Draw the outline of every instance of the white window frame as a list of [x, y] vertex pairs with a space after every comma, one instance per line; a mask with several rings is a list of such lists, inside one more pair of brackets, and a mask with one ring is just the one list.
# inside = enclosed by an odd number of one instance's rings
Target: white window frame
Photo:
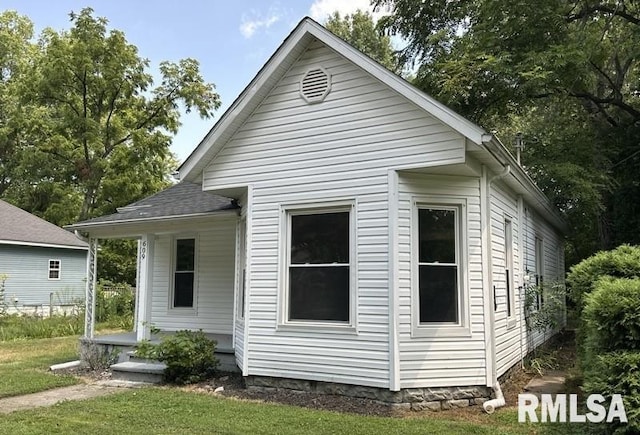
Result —
[[[174, 314], [179, 314], [192, 315], [197, 314], [198, 286], [199, 239], [197, 235], [193, 234], [182, 234], [178, 235], [174, 235], [171, 239], [171, 256], [170, 267], [168, 309]], [[177, 240], [187, 240], [192, 238], [194, 241], [194, 270], [193, 307], [174, 307], [175, 283], [175, 277], [177, 262], [176, 258], [177, 254]]]
[[[57, 281], [61, 279], [62, 269], [62, 264], [60, 259], [49, 259], [48, 262], [48, 280]], [[56, 271], [58, 272], [58, 276], [57, 278], [53, 278], [51, 277], [51, 273], [52, 271]], [[57, 268], [53, 268], [51, 264], [55, 262], [57, 262]]]
[[505, 306], [507, 315], [507, 325], [508, 329], [515, 327], [516, 323], [516, 306], [515, 301], [516, 297], [514, 271], [514, 243], [513, 218], [505, 214], [504, 219], [504, 244], [505, 278], [505, 288], [506, 302]]
[[[467, 242], [468, 238], [467, 225], [467, 198], [443, 197], [414, 197], [412, 201], [411, 242], [412, 283], [411, 288], [412, 297], [411, 310], [411, 337], [438, 337], [461, 336], [467, 337], [471, 336], [469, 314], [469, 291], [467, 265], [468, 259]], [[456, 261], [458, 269], [458, 323], [442, 322], [420, 323], [419, 282], [419, 209], [450, 210], [455, 210], [456, 242]]]
[[[279, 318], [277, 329], [284, 331], [317, 331], [343, 333], [348, 332], [357, 333], [357, 266], [356, 233], [356, 201], [351, 199], [333, 201], [308, 203], [282, 204], [280, 208], [280, 222], [279, 277], [279, 289], [278, 308]], [[349, 322], [313, 320], [289, 320], [288, 316], [289, 310], [289, 274], [291, 247], [291, 216], [298, 215], [310, 215], [339, 212], [349, 212], [349, 270], [350, 274], [349, 285]]]
[[[534, 237], [534, 246], [535, 278], [534, 285], [538, 286], [538, 287], [544, 284], [545, 253], [545, 245], [543, 236], [537, 232]], [[535, 306], [533, 311], [536, 312], [544, 305], [544, 286], [542, 292], [537, 292], [536, 297]]]
[[247, 222], [246, 217], [242, 216], [238, 221], [237, 234], [237, 259], [237, 274], [236, 278], [237, 282], [237, 309], [236, 314], [239, 321], [244, 322], [246, 306], [246, 278], [247, 255], [246, 248], [247, 246], [246, 229]]

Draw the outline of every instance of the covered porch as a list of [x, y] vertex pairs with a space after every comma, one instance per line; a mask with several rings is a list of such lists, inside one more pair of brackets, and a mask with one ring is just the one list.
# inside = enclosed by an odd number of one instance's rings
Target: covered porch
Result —
[[[238, 318], [237, 314], [239, 280], [237, 250], [239, 243], [239, 208], [234, 200], [202, 191], [201, 185], [190, 183], [179, 183], [157, 194], [120, 209], [115, 213], [68, 226], [87, 239], [89, 246], [86, 283], [84, 340], [113, 349], [129, 350], [142, 341], [156, 341], [179, 330], [201, 330], [217, 342], [216, 354], [232, 356], [234, 365], [236, 349], [243, 344], [235, 335]], [[138, 245], [134, 327], [132, 331], [114, 334], [97, 335], [95, 329], [97, 269], [100, 239], [135, 239]]]

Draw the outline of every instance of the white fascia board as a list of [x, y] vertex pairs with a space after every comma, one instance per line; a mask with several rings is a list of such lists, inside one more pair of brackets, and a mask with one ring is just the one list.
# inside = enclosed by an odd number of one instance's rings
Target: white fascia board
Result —
[[156, 217], [120, 220], [116, 221], [98, 222], [82, 224], [75, 224], [66, 226], [65, 228], [81, 231], [91, 230], [93, 228], [100, 228], [117, 227], [121, 225], [132, 224], [139, 224], [160, 223], [173, 222], [203, 217], [210, 217], [228, 214], [237, 214], [240, 209], [230, 209], [222, 211], [203, 213], [197, 213], [184, 215], [180, 215]]
[[29, 246], [35, 247], [56, 248], [63, 249], [88, 250], [88, 247], [84, 246], [57, 244], [44, 243], [24, 241], [6, 240], [0, 240], [0, 244], [5, 245]]

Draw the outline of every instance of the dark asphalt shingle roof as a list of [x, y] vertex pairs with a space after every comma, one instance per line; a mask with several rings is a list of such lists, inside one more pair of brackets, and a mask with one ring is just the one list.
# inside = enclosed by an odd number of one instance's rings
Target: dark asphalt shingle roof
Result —
[[86, 220], [69, 226], [71, 228], [88, 224], [111, 223], [116, 223], [123, 221], [147, 220], [148, 219], [210, 213], [239, 208], [235, 200], [211, 193], [202, 190], [202, 185], [188, 182], [181, 182], [160, 192], [124, 207], [119, 208], [117, 213]]
[[0, 244], [2, 241], [15, 242], [26, 245], [35, 244], [33, 245], [41, 244], [61, 246], [88, 247], [85, 242], [77, 238], [74, 234], [4, 201], [0, 200]]

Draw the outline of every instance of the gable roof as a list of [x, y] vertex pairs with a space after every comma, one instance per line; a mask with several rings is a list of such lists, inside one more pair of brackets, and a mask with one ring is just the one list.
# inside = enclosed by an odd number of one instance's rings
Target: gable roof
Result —
[[122, 223], [132, 223], [165, 219], [175, 217], [182, 217], [202, 216], [223, 211], [233, 211], [239, 208], [233, 199], [228, 198], [208, 192], [202, 190], [202, 185], [188, 182], [181, 182], [164, 190], [124, 207], [119, 208], [116, 213], [83, 221], [66, 227], [70, 229], [87, 229], [92, 227]]
[[0, 244], [35, 246], [76, 249], [88, 249], [87, 244], [75, 236], [74, 234], [4, 201], [0, 200]]
[[199, 182], [199, 176], [205, 167], [233, 134], [248, 118], [273, 87], [314, 40], [318, 40], [363, 69], [379, 80], [401, 94], [436, 118], [476, 144], [481, 145], [486, 131], [449, 108], [416, 88], [408, 82], [332, 33], [311, 18], [305, 16], [268, 60], [258, 73], [178, 169], [181, 180]]
[[268, 60], [258, 73], [178, 169], [181, 181], [201, 182], [201, 175], [204, 169], [236, 131], [249, 117], [271, 90], [314, 40], [318, 40], [409, 100], [443, 123], [467, 138], [468, 143], [477, 145], [476, 150], [484, 154], [494, 162], [494, 170], [509, 167], [513, 181], [508, 182], [519, 191], [524, 191], [528, 201], [543, 213], [554, 226], [563, 231], [567, 231], [567, 225], [556, 208], [539, 188], [511, 154], [495, 136], [428, 95], [335, 35], [310, 18], [305, 16]]

